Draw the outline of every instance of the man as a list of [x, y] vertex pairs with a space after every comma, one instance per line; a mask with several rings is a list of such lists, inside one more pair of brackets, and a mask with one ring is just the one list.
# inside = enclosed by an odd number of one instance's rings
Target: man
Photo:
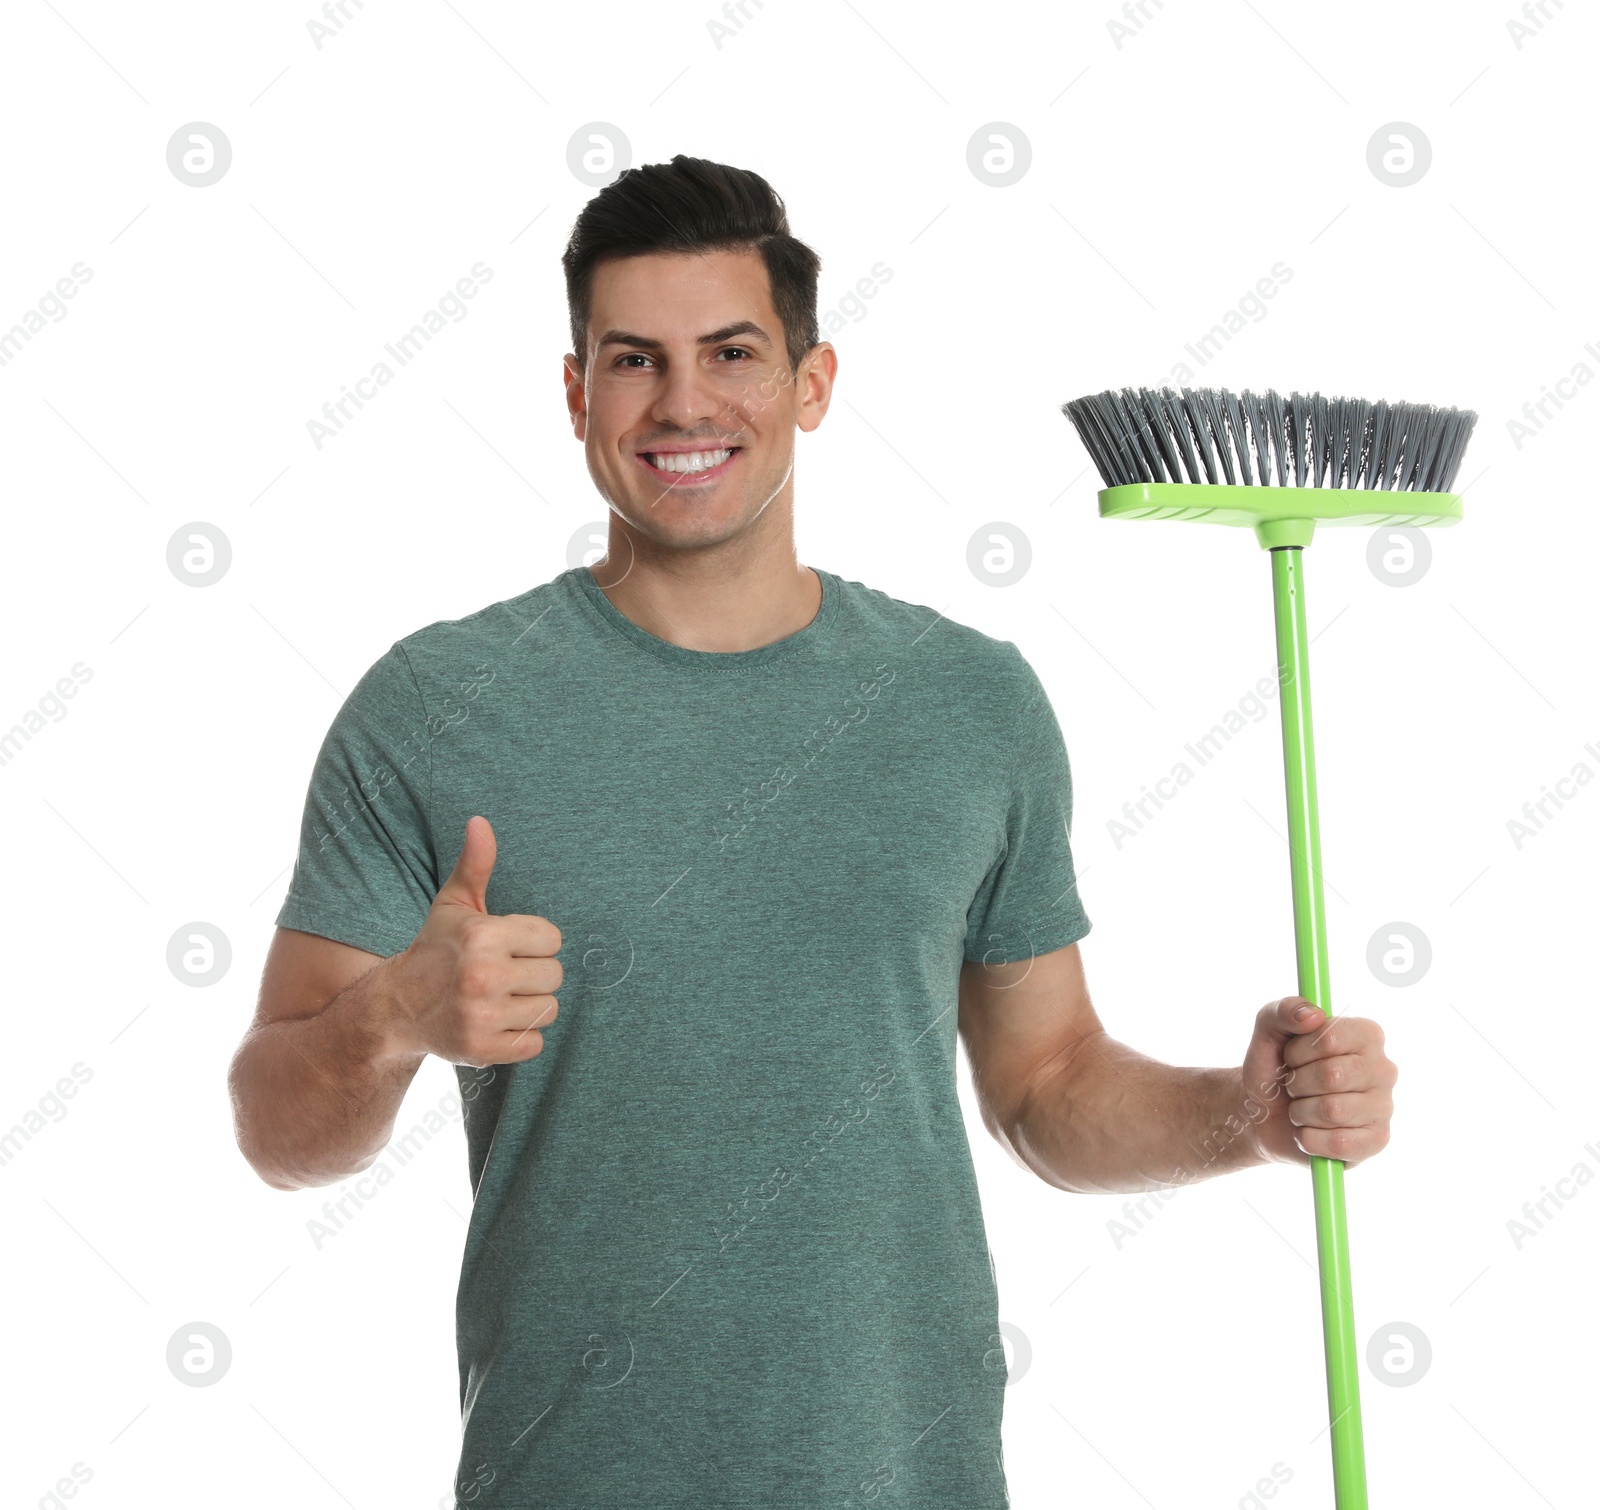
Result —
[[241, 1151], [268, 1184], [290, 1190], [342, 1180], [376, 1159], [417, 1066], [432, 1052], [458, 1067], [474, 1200], [458, 1296], [463, 1506], [848, 1507], [991, 1510], [1007, 1503], [999, 1435], [1006, 1370], [993, 1272], [955, 1085], [959, 1032], [987, 1129], [1026, 1166], [1063, 1191], [1134, 1192], [1313, 1153], [1359, 1163], [1387, 1143], [1394, 1072], [1373, 1022], [1325, 1018], [1297, 996], [1261, 1008], [1240, 1068], [1187, 1070], [1158, 1063], [1107, 1037], [1091, 1004], [1076, 943], [1089, 931], [1069, 852], [1070, 772], [1058, 723], [1039, 679], [1015, 646], [796, 559], [793, 529], [795, 435], [823, 422], [838, 362], [816, 326], [817, 255], [790, 235], [782, 202], [759, 175], [684, 156], [624, 173], [583, 209], [564, 257], [574, 342], [564, 376], [572, 427], [610, 512], [607, 556], [474, 614], [409, 634], [373, 664], [332, 724], [311, 779], [296, 871], [266, 963], [258, 1011], [231, 1070]]

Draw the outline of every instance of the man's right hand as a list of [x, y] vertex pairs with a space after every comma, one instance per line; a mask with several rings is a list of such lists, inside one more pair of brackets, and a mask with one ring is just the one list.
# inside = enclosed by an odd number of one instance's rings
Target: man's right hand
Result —
[[453, 1063], [474, 1066], [523, 1062], [539, 1054], [544, 1043], [539, 1028], [557, 1017], [555, 991], [562, 981], [561, 934], [553, 923], [536, 915], [490, 915], [486, 905], [486, 889], [498, 852], [489, 820], [475, 815], [468, 820], [463, 846], [453, 871], [437, 893], [428, 916], [410, 947], [388, 962], [399, 1014], [393, 1025], [396, 1046], [403, 1054], [432, 1053]]

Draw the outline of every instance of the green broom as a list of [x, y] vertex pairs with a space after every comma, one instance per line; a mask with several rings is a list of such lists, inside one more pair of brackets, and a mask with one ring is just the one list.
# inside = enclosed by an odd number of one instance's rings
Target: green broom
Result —
[[[1107, 486], [1098, 493], [1101, 517], [1186, 520], [1253, 527], [1259, 545], [1271, 555], [1299, 993], [1332, 1016], [1314, 760], [1303, 555], [1317, 524], [1368, 526], [1450, 526], [1462, 516], [1461, 498], [1450, 491], [1478, 415], [1469, 410], [1292, 393], [1286, 401], [1269, 389], [1262, 395], [1218, 389], [1121, 388], [1062, 404]], [[1342, 1161], [1311, 1157], [1317, 1238], [1336, 1510], [1368, 1510]]]

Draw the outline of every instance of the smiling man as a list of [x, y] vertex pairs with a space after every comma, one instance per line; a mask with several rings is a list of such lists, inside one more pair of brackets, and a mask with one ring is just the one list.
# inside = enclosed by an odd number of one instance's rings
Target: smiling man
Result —
[[1173, 1068], [1109, 1038], [1090, 1002], [1077, 942], [1090, 930], [1073, 873], [1068, 755], [1048, 695], [1016, 646], [796, 558], [794, 440], [826, 417], [838, 360], [816, 325], [817, 255], [790, 234], [782, 202], [758, 174], [683, 156], [624, 173], [583, 209], [564, 257], [573, 341], [563, 372], [568, 413], [610, 517], [607, 555], [463, 618], [418, 629], [378, 658], [334, 720], [312, 772], [296, 869], [231, 1079], [240, 1149], [267, 1183], [290, 1190], [345, 1180], [378, 1158], [418, 1065], [431, 1053], [457, 1066], [474, 1197], [456, 1305], [464, 1440], [455, 1495], [461, 1507], [996, 1510], [1008, 1503], [1000, 1447], [1006, 1369], [994, 1276], [956, 1086], [957, 1040], [964, 1042], [985, 1126], [1022, 1164], [1064, 1192], [1142, 1192], [1311, 1153], [1358, 1163], [1387, 1143], [1394, 1071], [1374, 1022], [1325, 1018], [1296, 996], [1260, 1008], [1236, 1068]]

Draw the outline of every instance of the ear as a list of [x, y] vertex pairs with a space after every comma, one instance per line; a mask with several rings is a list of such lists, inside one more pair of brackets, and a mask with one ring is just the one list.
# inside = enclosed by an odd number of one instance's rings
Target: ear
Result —
[[802, 359], [796, 385], [799, 395], [796, 423], [799, 429], [809, 433], [820, 425], [829, 408], [838, 362], [836, 350], [829, 341], [821, 341]]
[[585, 440], [587, 418], [586, 399], [584, 387], [584, 365], [574, 354], [568, 353], [563, 359], [563, 378], [567, 405], [575, 436], [580, 441]]

